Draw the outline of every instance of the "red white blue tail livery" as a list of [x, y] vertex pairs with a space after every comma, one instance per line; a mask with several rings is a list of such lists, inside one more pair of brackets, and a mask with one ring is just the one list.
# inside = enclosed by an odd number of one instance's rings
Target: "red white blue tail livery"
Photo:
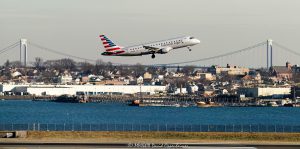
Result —
[[115, 54], [120, 54], [126, 52], [120, 48], [122, 47], [116, 45], [109, 39], [104, 35], [101, 35], [99, 36], [102, 42], [106, 52], [103, 53], [112, 53], [112, 55]]

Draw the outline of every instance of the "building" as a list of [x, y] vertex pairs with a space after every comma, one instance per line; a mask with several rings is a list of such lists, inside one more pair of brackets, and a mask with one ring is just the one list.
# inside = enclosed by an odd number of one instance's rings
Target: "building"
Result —
[[[139, 92], [140, 92], [140, 86], [138, 85], [27, 85], [2, 85], [4, 84], [0, 85], [0, 92], [28, 93], [32, 95], [48, 95], [57, 96], [65, 94], [74, 95], [78, 94], [79, 93], [84, 93], [88, 95], [101, 95], [106, 94], [104, 95], [119, 94], [117, 95], [124, 94], [135, 94]], [[142, 92], [146, 94], [154, 94], [157, 92], [165, 92], [166, 90], [166, 86], [152, 86], [148, 85], [150, 86], [142, 86]]]
[[290, 80], [292, 77], [292, 65], [288, 62], [286, 62], [286, 66], [274, 66], [270, 68], [270, 74], [275, 77], [279, 80]]
[[263, 83], [260, 73], [256, 71], [250, 71], [248, 75], [247, 75], [242, 78], [241, 77], [241, 82], [244, 86], [255, 85]]
[[300, 66], [298, 65], [294, 65], [292, 68], [293, 73], [295, 73], [298, 74], [296, 73], [300, 74]]
[[171, 76], [174, 77], [184, 77], [186, 75], [184, 73], [180, 72], [175, 72], [177, 73], [172, 73]]
[[300, 99], [300, 87], [298, 86], [294, 86], [292, 87], [291, 88], [291, 98], [296, 99]]
[[211, 74], [213, 73], [204, 73], [200, 71], [195, 71], [192, 77], [189, 78], [196, 80], [200, 79], [203, 80], [207, 80], [211, 81], [217, 79]]
[[214, 76], [210, 73], [200, 73], [199, 76], [200, 74], [200, 79], [209, 80], [209, 81], [216, 80], [216, 77]]
[[238, 67], [236, 66], [230, 66], [228, 63], [226, 67], [213, 66], [209, 68], [208, 67], [208, 72], [209, 72], [216, 75], [217, 74], [221, 74], [236, 75], [247, 75], [249, 72], [249, 68]]
[[198, 86], [193, 84], [189, 84], [186, 89], [186, 90], [188, 94], [193, 94], [198, 91], [199, 86], [198, 88]]
[[258, 87], [254, 87], [252, 88], [239, 88], [238, 90], [238, 94], [241, 95], [245, 95], [247, 97], [254, 97], [254, 98], [258, 97], [262, 97], [271, 96], [275, 98], [278, 98], [288, 96], [291, 94], [291, 88], [268, 88], [270, 87], [264, 88]]
[[66, 75], [68, 74], [60, 76], [59, 77], [58, 79], [60, 84], [71, 84], [72, 82], [72, 76], [70, 75]]
[[148, 72], [145, 72], [143, 76], [144, 79], [148, 79], [151, 80], [152, 78], [152, 74]]

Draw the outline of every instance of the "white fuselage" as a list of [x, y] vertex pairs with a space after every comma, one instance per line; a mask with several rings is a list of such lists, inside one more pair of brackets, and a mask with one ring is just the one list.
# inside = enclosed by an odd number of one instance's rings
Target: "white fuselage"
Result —
[[186, 47], [189, 47], [200, 43], [201, 42], [197, 39], [193, 37], [189, 36], [185, 36], [183, 37], [173, 38], [171, 39], [153, 42], [137, 45], [127, 47], [123, 47], [120, 49], [124, 50], [124, 52], [119, 54], [113, 54], [113, 56], [135, 56], [151, 54], [163, 54], [167, 53], [172, 50], [175, 49]]

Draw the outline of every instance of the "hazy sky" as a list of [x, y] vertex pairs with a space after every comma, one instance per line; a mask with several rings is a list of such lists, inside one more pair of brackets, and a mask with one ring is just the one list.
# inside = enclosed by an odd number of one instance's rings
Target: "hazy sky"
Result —
[[[300, 37], [300, 0], [102, 0], [0, 0], [0, 50], [23, 37], [34, 43], [53, 49], [74, 55], [92, 59], [101, 59], [105, 61], [110, 61], [118, 63], [143, 63], [147, 64], [166, 63], [185, 61], [203, 58], [241, 49], [254, 44], [265, 41], [266, 39], [270, 38], [292, 49], [297, 50]], [[165, 55], [159, 55], [153, 60], [150, 55], [134, 57], [106, 57], [99, 55], [103, 51], [103, 47], [98, 37], [99, 34], [105, 34], [117, 44], [123, 46], [164, 39], [185, 35], [191, 35], [196, 37], [201, 40], [201, 44], [194, 46], [192, 53], [185, 49], [181, 49], [175, 50]], [[29, 47], [29, 57], [32, 61], [37, 55], [45, 59], [54, 59], [61, 58], [61, 56], [39, 50], [33, 47]], [[6, 59], [17, 60], [19, 56], [17, 47], [15, 50], [9, 52], [1, 55], [0, 64], [2, 64]], [[230, 60], [219, 60], [222, 62], [238, 63], [241, 59], [234, 57]], [[256, 56], [261, 56], [261, 62], [264, 57], [257, 52]], [[296, 58], [292, 62], [297, 64]], [[246, 63], [251, 63], [252, 58]], [[240, 57], [245, 55], [236, 55]], [[262, 48], [260, 50], [266, 50]]]

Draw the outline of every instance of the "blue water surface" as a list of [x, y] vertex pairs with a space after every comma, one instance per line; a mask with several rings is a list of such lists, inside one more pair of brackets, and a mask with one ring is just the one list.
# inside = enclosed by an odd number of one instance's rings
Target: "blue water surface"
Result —
[[216, 125], [245, 124], [247, 125], [252, 124], [275, 125], [300, 125], [300, 108], [284, 107], [218, 107], [210, 108], [188, 107], [139, 107], [129, 106], [124, 103], [89, 103], [85, 104], [75, 103], [38, 102], [24, 100], [5, 100], [0, 102], [0, 123], [8, 124], [9, 123], [19, 124], [34, 123], [52, 123], [95, 124], [212, 124]]

